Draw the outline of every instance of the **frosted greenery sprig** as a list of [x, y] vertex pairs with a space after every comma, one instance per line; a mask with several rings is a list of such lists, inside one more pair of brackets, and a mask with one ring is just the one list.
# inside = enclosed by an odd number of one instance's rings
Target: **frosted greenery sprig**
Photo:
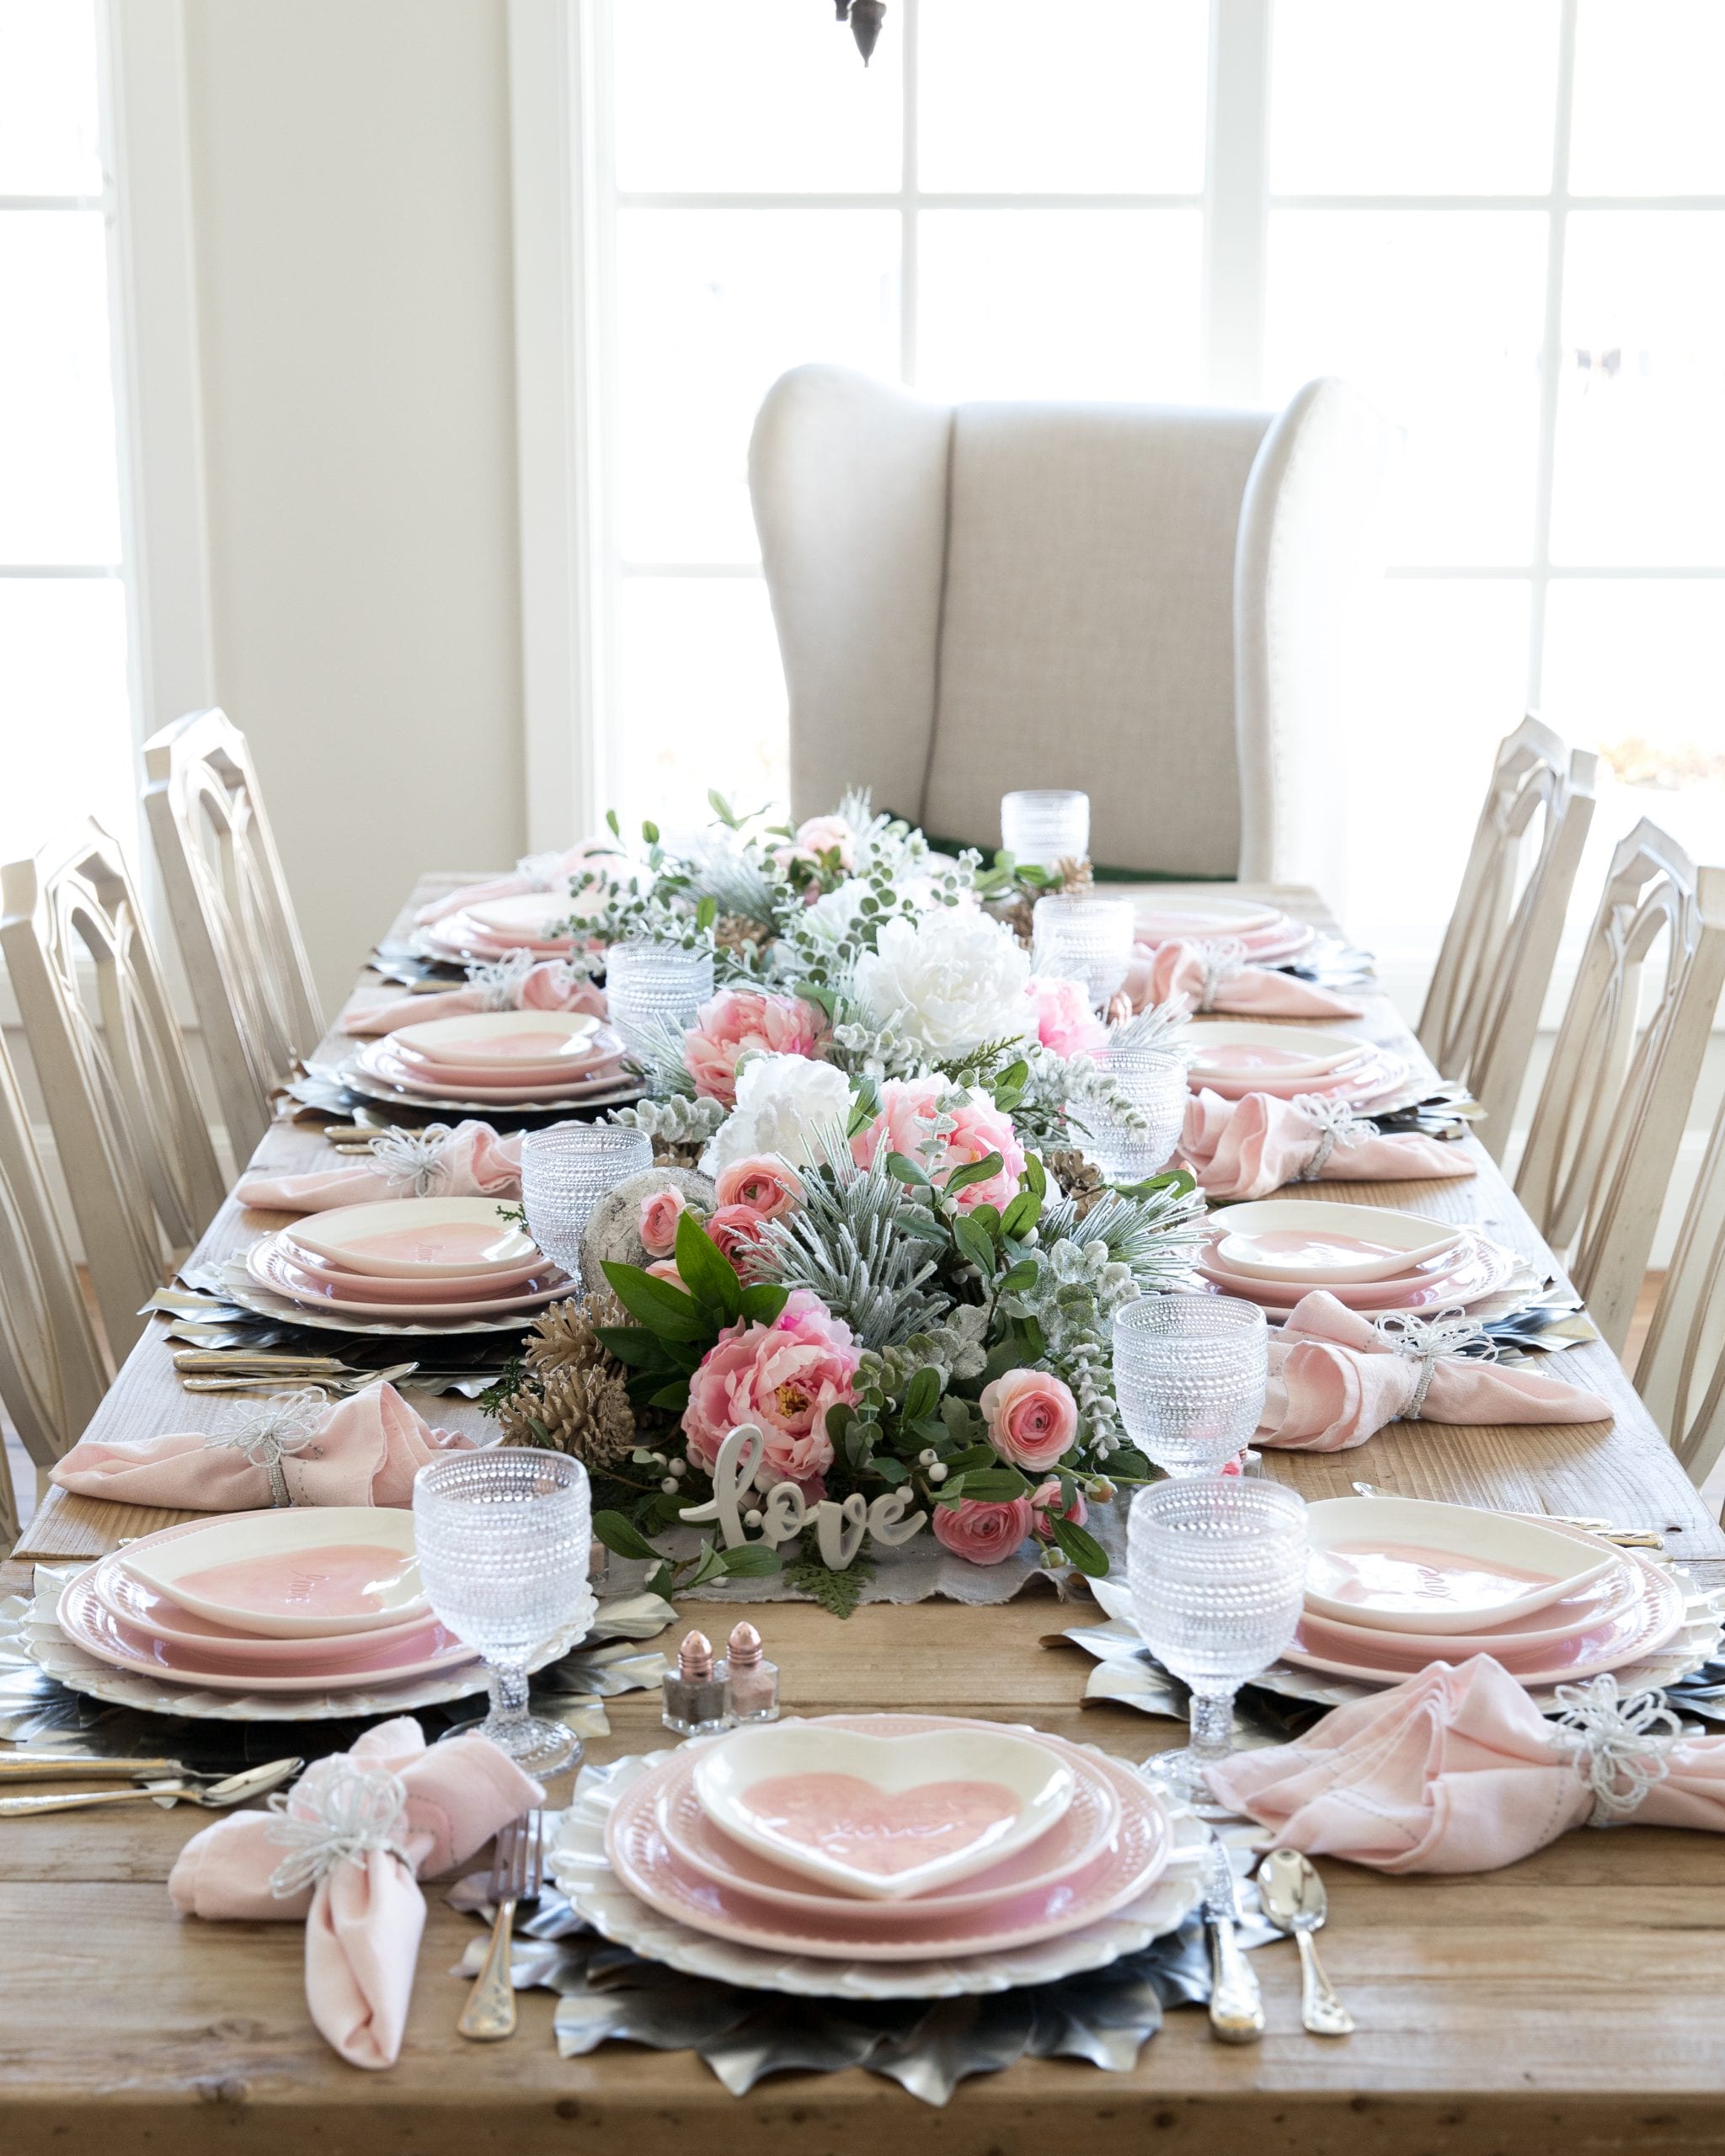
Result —
[[639, 1130], [645, 1135], [672, 1144], [691, 1145], [703, 1145], [714, 1135], [728, 1113], [722, 1103], [708, 1098], [679, 1096], [662, 1100], [644, 1099], [638, 1103], [614, 1109], [608, 1118], [612, 1123]]

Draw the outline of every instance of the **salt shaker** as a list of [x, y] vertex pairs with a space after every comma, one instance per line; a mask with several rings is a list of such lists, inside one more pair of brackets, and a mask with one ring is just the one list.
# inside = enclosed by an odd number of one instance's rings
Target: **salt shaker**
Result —
[[711, 1644], [702, 1632], [692, 1630], [680, 1644], [676, 1671], [667, 1670], [662, 1679], [664, 1726], [681, 1737], [713, 1734], [729, 1726], [732, 1720], [723, 1668], [716, 1669]]
[[730, 1712], [739, 1724], [776, 1721], [779, 1715], [779, 1667], [764, 1657], [761, 1637], [751, 1623], [740, 1621], [730, 1634], [728, 1658], [724, 1667], [727, 1673]]

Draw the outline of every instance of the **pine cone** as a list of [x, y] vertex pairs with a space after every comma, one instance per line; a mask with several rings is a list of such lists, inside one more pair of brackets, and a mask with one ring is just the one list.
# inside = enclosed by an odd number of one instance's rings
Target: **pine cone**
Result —
[[1066, 857], [1060, 860], [1057, 865], [1060, 881], [1060, 890], [1063, 894], [1086, 896], [1092, 894], [1095, 878], [1089, 858]]
[[525, 1342], [525, 1359], [531, 1370], [543, 1374], [578, 1369], [593, 1369], [607, 1375], [616, 1375], [622, 1369], [598, 1337], [598, 1327], [625, 1325], [630, 1321], [613, 1294], [608, 1293], [573, 1298], [551, 1305], [536, 1318]]
[[706, 1149], [706, 1141], [691, 1142], [678, 1141], [655, 1135], [652, 1140], [654, 1166], [697, 1170], [700, 1160]]
[[1074, 1148], [1055, 1148], [1045, 1155], [1045, 1164], [1063, 1193], [1075, 1200], [1079, 1219], [1083, 1219], [1104, 1194], [1107, 1185], [1100, 1171], [1079, 1150]]
[[1033, 943], [1033, 901], [1027, 897], [1020, 897], [1006, 909], [1002, 917], [1020, 944], [1028, 950]]
[[731, 913], [719, 916], [712, 931], [718, 948], [736, 953], [759, 947], [772, 937], [773, 931], [771, 927], [746, 915]]
[[633, 1412], [622, 1379], [613, 1372], [590, 1366], [572, 1366], [547, 1371], [537, 1386], [523, 1387], [503, 1410], [500, 1419], [504, 1443], [557, 1450], [578, 1459], [595, 1472], [616, 1469], [627, 1460], [638, 1443]]

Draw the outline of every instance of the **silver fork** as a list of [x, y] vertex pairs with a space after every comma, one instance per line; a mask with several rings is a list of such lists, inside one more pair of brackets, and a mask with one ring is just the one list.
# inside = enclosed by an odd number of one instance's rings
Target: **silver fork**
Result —
[[517, 1903], [537, 1897], [542, 1884], [543, 1816], [535, 1810], [505, 1824], [497, 1835], [490, 1886], [496, 1912], [486, 1956], [457, 2021], [458, 2032], [468, 2040], [485, 2041], [505, 2038], [515, 2033], [517, 2012], [511, 1978], [512, 1929]]

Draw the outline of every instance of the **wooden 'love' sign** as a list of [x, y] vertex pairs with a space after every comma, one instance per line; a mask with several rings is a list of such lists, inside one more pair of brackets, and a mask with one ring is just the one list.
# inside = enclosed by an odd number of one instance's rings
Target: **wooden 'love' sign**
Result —
[[823, 1498], [810, 1508], [798, 1484], [788, 1481], [772, 1485], [763, 1495], [756, 1492], [756, 1481], [765, 1453], [765, 1436], [756, 1425], [742, 1425], [729, 1432], [721, 1446], [713, 1471], [713, 1496], [702, 1505], [682, 1508], [680, 1518], [689, 1524], [716, 1524], [725, 1547], [736, 1547], [751, 1540], [745, 1523], [745, 1511], [758, 1515], [760, 1541], [775, 1547], [798, 1534], [812, 1520], [820, 1560], [831, 1570], [843, 1570], [852, 1562], [867, 1536], [889, 1547], [908, 1543], [928, 1522], [925, 1510], [910, 1513], [911, 1493], [902, 1490], [881, 1493], [871, 1501], [855, 1491], [841, 1501]]

